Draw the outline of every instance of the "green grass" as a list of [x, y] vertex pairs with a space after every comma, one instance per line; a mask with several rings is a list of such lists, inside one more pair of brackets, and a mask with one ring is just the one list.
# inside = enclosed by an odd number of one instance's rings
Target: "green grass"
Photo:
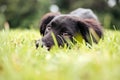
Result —
[[35, 44], [34, 44], [36, 39], [40, 38], [39, 33], [38, 31], [32, 30], [14, 30], [6, 31], [2, 30], [1, 32], [0, 30], [0, 80], [120, 80], [120, 32], [118, 31], [114, 31], [106, 30], [105, 33], [104, 40], [101, 40], [98, 45], [93, 45], [91, 49], [86, 46], [84, 45], [86, 44], [81, 44], [79, 43], [73, 46], [72, 49], [63, 48], [59, 49], [55, 47], [50, 51], [48, 51], [45, 49], [40, 47], [37, 49], [35, 49]]

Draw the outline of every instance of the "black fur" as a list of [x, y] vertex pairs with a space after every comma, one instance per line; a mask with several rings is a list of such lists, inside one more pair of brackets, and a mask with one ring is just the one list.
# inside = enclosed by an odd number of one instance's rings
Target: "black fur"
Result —
[[[52, 33], [54, 33], [54, 37], [55, 36], [58, 43], [58, 46], [64, 46], [65, 42], [67, 45], [67, 41], [65, 37], [67, 36], [67, 39], [71, 40], [73, 43], [73, 37], [77, 36], [75, 35], [77, 34], [81, 35], [84, 40], [88, 43], [91, 43], [90, 39], [92, 35], [92, 37], [94, 42], [97, 43], [98, 43], [99, 39], [103, 36], [102, 27], [98, 19], [94, 13], [92, 12], [91, 14], [91, 10], [84, 9], [80, 10], [82, 9], [76, 9], [78, 10], [74, 11], [69, 14], [63, 14], [65, 15], [59, 14], [55, 15], [51, 17], [50, 15], [45, 15], [45, 16], [42, 20], [40, 28], [40, 32], [43, 36], [43, 38], [41, 40], [42, 45], [47, 47], [49, 49], [55, 44], [53, 38]], [[39, 41], [37, 44], [36, 42], [36, 47], [38, 47]], [[82, 10], [83, 10], [85, 14], [83, 14]], [[85, 15], [86, 13], [87, 15], [87, 16]]]

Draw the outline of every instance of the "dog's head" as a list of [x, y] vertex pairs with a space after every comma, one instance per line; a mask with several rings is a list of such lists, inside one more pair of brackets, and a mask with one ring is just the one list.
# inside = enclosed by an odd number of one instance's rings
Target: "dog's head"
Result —
[[57, 42], [58, 46], [64, 46], [65, 42], [67, 45], [67, 41], [68, 39], [73, 42], [73, 38], [77, 36], [78, 35], [82, 36], [82, 37], [85, 41], [89, 43], [90, 33], [90, 29], [94, 30], [93, 31], [92, 33], [93, 33], [92, 35], [94, 42], [98, 42], [98, 38], [97, 40], [96, 37], [99, 38], [101, 38], [102, 34], [102, 32], [100, 24], [99, 25], [96, 21], [92, 20], [81, 20], [77, 17], [68, 15], [62, 15], [58, 16], [52, 19], [46, 27], [43, 32], [44, 32], [44, 35], [42, 39], [42, 45], [45, 46], [49, 49], [54, 45], [55, 45], [55, 42], [53, 37], [55, 37]]
[[41, 21], [40, 26], [39, 30], [40, 28], [40, 34], [44, 36], [46, 29], [46, 27], [54, 17], [59, 16], [61, 14], [59, 12], [55, 13], [51, 12], [46, 14], [42, 17]]

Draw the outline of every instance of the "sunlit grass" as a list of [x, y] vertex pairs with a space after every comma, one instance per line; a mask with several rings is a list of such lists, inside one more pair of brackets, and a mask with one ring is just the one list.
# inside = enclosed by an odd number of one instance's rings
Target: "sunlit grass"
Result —
[[39, 39], [40, 38], [39, 33], [38, 31], [32, 30], [13, 30], [7, 31], [4, 30], [0, 31], [0, 80], [120, 80], [120, 73], [119, 75], [120, 69], [120, 32], [118, 31], [114, 31], [106, 30], [105, 33], [104, 40], [101, 40], [98, 45], [94, 44], [93, 45], [91, 49], [84, 44], [79, 43], [75, 45], [70, 49], [66, 48], [56, 48], [54, 47], [51, 51], [47, 51], [46, 49], [39, 47], [37, 50], [35, 47], [35, 40]]

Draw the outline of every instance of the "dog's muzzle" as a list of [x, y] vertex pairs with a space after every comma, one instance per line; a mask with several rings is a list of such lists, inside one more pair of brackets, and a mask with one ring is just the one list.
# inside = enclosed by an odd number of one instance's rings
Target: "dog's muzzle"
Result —
[[37, 50], [39, 46], [43, 48], [47, 48], [45, 49], [50, 50], [51, 46], [47, 45], [50, 43], [47, 44], [43, 39], [38, 39], [40, 40], [36, 40], [35, 43], [36, 48]]
[[[36, 40], [35, 44], [36, 48], [36, 50], [39, 46], [42, 47], [47, 48], [45, 49], [50, 50], [53, 45], [56, 45], [54, 43], [54, 39], [53, 41], [43, 38], [42, 39]], [[70, 41], [71, 41], [70, 37], [66, 36], [62, 36], [58, 35], [57, 34], [56, 39], [58, 46], [62, 46], [62, 47], [66, 44], [68, 46]]]

